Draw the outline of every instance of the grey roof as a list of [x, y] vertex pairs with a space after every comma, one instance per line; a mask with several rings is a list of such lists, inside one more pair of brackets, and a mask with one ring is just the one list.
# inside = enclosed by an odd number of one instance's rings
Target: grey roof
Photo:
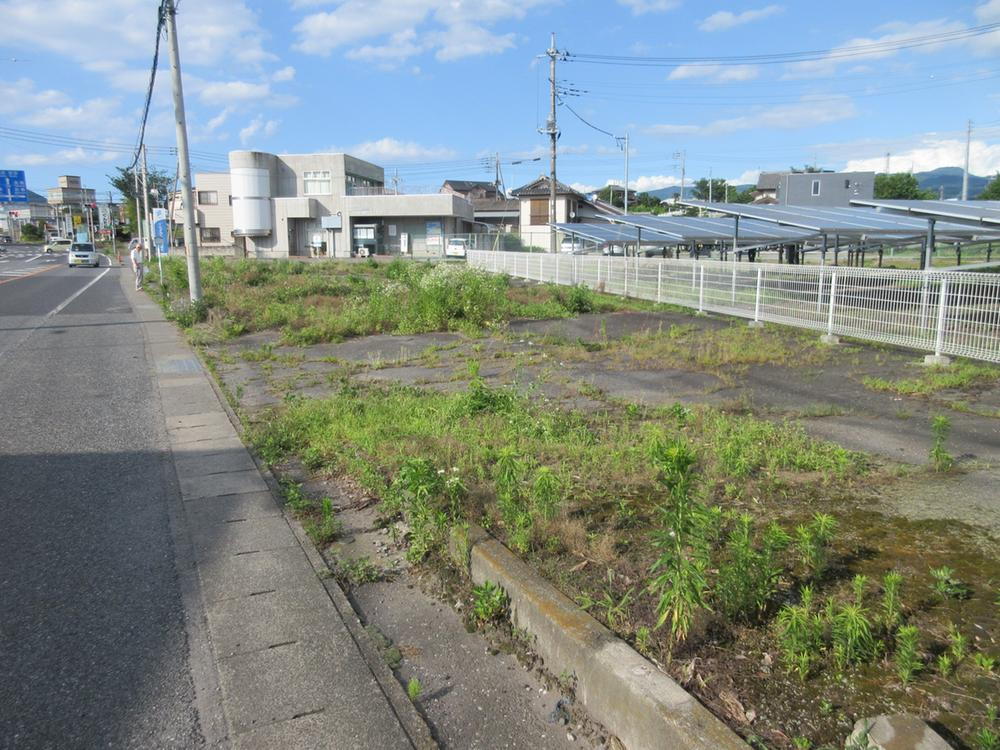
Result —
[[[519, 197], [523, 196], [527, 197], [534, 196], [547, 196], [550, 194], [549, 189], [549, 178], [546, 176], [541, 176], [533, 182], [511, 191], [511, 195]], [[556, 191], [558, 195], [572, 194], [584, 197], [577, 191], [557, 180], [556, 183]]]
[[895, 215], [909, 215], [923, 220], [930, 219], [1000, 229], [1000, 201], [983, 201], [979, 200], [965, 201], [862, 199], [852, 199], [851, 203], [857, 206], [876, 208], [880, 212]]
[[488, 198], [476, 198], [471, 200], [475, 213], [486, 212], [518, 213], [520, 209], [520, 202], [516, 199]]
[[[810, 231], [815, 234], [836, 234], [848, 237], [877, 236], [920, 236], [927, 232], [927, 219], [875, 211], [869, 208], [849, 207], [766, 206], [753, 204], [742, 204], [708, 203], [697, 201], [681, 201], [682, 205], [692, 206], [741, 218], [741, 235], [744, 219], [758, 220]], [[984, 235], [983, 230], [957, 223], [939, 222], [937, 228], [938, 232], [957, 238]]]
[[763, 172], [759, 174], [756, 190], [776, 190], [781, 178], [786, 173], [776, 172]]
[[[710, 242], [719, 241], [731, 243], [734, 237], [735, 223], [733, 218], [705, 217], [628, 215], [614, 218], [614, 221], [624, 223], [647, 232], [654, 232], [670, 241], [679, 242]], [[765, 222], [748, 220], [740, 220], [738, 239], [745, 242], [769, 242], [796, 241], [815, 236], [816, 232]]]

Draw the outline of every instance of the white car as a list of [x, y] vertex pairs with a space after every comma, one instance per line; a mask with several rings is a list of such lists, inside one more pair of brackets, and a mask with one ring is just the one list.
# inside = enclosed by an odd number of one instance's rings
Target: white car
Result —
[[447, 242], [444, 253], [446, 257], [451, 257], [466, 258], [469, 242], [468, 238], [450, 238]]
[[586, 244], [581, 240], [567, 237], [562, 240], [560, 244], [560, 251], [561, 253], [578, 255], [586, 252]]
[[100, 255], [96, 250], [93, 244], [89, 243], [72, 243], [68, 255], [68, 264], [70, 268], [79, 265], [87, 265], [96, 268], [100, 266]]
[[69, 250], [73, 243], [72, 239], [55, 237], [50, 239], [44, 246], [44, 252], [47, 253], [60, 252]]

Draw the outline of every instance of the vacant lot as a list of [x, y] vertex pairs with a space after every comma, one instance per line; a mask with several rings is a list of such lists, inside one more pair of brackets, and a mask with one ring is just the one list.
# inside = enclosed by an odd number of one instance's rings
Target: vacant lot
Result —
[[[207, 308], [176, 311], [247, 418], [257, 450], [272, 463], [295, 456], [320, 475], [349, 477], [377, 499], [384, 519], [405, 521], [409, 561], [438, 566], [449, 527], [471, 521], [485, 525], [584, 607], [665, 669], [745, 736], [769, 747], [841, 746], [855, 718], [907, 710], [934, 722], [943, 734], [970, 747], [989, 746], [1000, 685], [1000, 568], [997, 561], [1000, 514], [994, 489], [1000, 452], [1000, 369], [969, 362], [944, 371], [919, 368], [918, 355], [865, 345], [822, 347], [812, 335], [775, 327], [754, 331], [742, 323], [647, 307], [621, 311], [622, 303], [582, 291], [520, 284], [455, 268], [331, 264], [303, 267], [219, 263], [206, 276]], [[323, 508], [300, 508], [314, 524], [330, 523]]]

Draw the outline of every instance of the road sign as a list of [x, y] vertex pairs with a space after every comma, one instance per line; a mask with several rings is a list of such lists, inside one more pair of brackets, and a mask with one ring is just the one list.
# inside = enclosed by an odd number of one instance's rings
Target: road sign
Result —
[[28, 203], [28, 197], [25, 174], [24, 170], [0, 170], [0, 203]]

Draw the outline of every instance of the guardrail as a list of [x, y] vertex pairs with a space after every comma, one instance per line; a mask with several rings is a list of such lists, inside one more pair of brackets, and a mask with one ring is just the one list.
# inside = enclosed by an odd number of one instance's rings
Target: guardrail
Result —
[[723, 261], [480, 251], [469, 251], [467, 261], [474, 267], [521, 278], [566, 285], [582, 284], [596, 290], [668, 304], [816, 330], [831, 336], [840, 335], [949, 355], [1000, 362], [1000, 275], [982, 273], [919, 271], [831, 266], [799, 266]]

